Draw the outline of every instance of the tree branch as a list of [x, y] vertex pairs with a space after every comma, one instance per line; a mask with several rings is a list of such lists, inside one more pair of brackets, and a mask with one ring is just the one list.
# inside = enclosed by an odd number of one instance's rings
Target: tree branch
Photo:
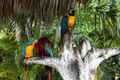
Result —
[[100, 55], [97, 55], [97, 57], [105, 57], [103, 58], [107, 59], [113, 56], [120, 54], [120, 49], [118, 48], [109, 48], [105, 49], [95, 49], [95, 53]]
[[60, 61], [58, 58], [47, 58], [43, 59], [36, 57], [32, 58], [31, 58], [29, 62], [30, 63], [37, 64], [41, 64], [49, 66], [54, 68], [58, 68]]
[[95, 49], [95, 48], [86, 56], [85, 60], [86, 58], [86, 62], [87, 60], [90, 66], [90, 69], [95, 70], [96, 70], [99, 65], [100, 65], [102, 61], [111, 57], [115, 55], [116, 55], [120, 54], [120, 49], [118, 48], [114, 48], [100, 49]]

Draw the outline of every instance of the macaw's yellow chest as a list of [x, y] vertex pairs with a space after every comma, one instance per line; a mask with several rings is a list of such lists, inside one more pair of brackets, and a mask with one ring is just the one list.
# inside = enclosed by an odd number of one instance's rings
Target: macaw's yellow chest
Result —
[[68, 28], [71, 29], [74, 27], [75, 23], [75, 16], [68, 16]]
[[25, 57], [28, 58], [32, 57], [33, 50], [34, 46], [34, 42], [32, 45], [28, 45], [26, 48], [26, 53]]

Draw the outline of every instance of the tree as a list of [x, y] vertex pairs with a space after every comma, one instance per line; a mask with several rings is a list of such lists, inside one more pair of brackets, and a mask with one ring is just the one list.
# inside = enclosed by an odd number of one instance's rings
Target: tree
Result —
[[78, 49], [74, 41], [74, 36], [68, 33], [67, 32], [64, 36], [64, 42], [63, 51], [60, 52], [61, 56], [62, 57], [56, 58], [49, 58], [41, 59], [37, 57], [33, 57], [29, 62], [35, 64], [40, 64], [47, 65], [56, 69], [61, 75], [64, 80], [81, 80], [79, 79], [86, 80], [92, 80], [92, 76], [94, 75], [96, 70], [98, 66], [103, 60], [107, 59], [112, 56], [117, 55], [120, 53], [120, 49], [119, 48], [115, 48], [101, 49], [91, 47], [90, 42], [88, 40], [84, 39], [81, 40], [80, 43], [81, 46], [79, 50], [79, 47]]

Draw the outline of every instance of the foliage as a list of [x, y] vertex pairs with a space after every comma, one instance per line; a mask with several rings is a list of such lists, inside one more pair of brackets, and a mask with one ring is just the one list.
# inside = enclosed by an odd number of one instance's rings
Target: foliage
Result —
[[[85, 37], [90, 40], [93, 46], [99, 48], [119, 48], [120, 46], [120, 34], [119, 30], [120, 24], [119, 26], [120, 21], [120, 17], [119, 12], [120, 8], [118, 4], [120, 1], [118, 0], [91, 0], [90, 2], [89, 0], [87, 7], [85, 8], [77, 9], [76, 15], [78, 15], [77, 19], [76, 26], [74, 30], [74, 32], [76, 35], [77, 40], [81, 37]], [[113, 78], [117, 75], [115, 74], [119, 75], [120, 69], [120, 65], [119, 61], [120, 57], [119, 56], [115, 56], [109, 59], [104, 61], [99, 68], [97, 76], [98, 76], [97, 80], [113, 80]]]
[[[120, 8], [119, 3], [120, 5], [120, 0], [89, 0], [86, 5], [88, 6], [78, 8], [79, 5], [76, 6], [76, 25], [72, 32], [74, 33], [76, 42], [77, 42], [77, 45], [79, 45], [79, 39], [82, 37], [89, 39], [92, 44], [92, 46], [99, 48], [110, 48], [108, 47], [116, 48], [120, 47]], [[11, 27], [11, 19], [2, 24], [0, 24], [1, 31], [0, 36], [1, 34], [3, 35], [4, 33], [4, 36], [0, 38], [0, 52], [5, 61], [1, 63], [0, 68], [0, 78], [2, 77], [6, 79], [7, 80], [16, 80], [17, 77], [16, 74], [21, 76], [24, 74], [19, 73], [19, 68], [15, 65], [14, 56], [14, 51], [16, 48], [16, 44], [17, 44], [14, 37], [13, 38], [14, 33], [10, 32], [9, 34], [9, 31]], [[56, 53], [58, 53], [60, 48], [60, 37], [58, 33], [59, 29], [60, 19], [53, 17], [54, 18], [55, 18], [52, 25], [45, 25], [41, 22], [33, 20], [32, 25], [33, 23], [32, 30], [34, 33], [33, 39], [35, 40], [40, 38], [41, 34], [43, 33], [53, 42], [54, 46], [54, 55], [56, 56], [60, 55]], [[97, 76], [97, 80], [108, 80], [112, 79], [111, 76], [115, 77], [116, 75], [120, 74], [120, 56], [115, 56], [105, 61], [98, 67]], [[36, 71], [42, 72], [42, 70], [44, 70], [43, 66], [39, 65], [33, 65], [30, 71], [31, 80], [34, 80], [37, 74], [40, 74]], [[25, 24], [27, 16], [21, 16], [23, 17], [18, 16], [17, 18], [16, 16], [16, 21], [20, 27], [24, 28], [26, 23]], [[54, 80], [58, 80], [59, 75], [56, 71], [54, 74]]]

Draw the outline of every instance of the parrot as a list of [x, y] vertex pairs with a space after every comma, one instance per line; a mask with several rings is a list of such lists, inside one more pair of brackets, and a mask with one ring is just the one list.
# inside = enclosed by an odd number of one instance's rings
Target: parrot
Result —
[[[42, 38], [41, 36], [37, 43], [35, 43], [35, 48], [37, 56], [41, 58], [52, 57], [53, 55], [52, 48], [52, 44], [48, 39], [46, 36], [42, 36]], [[47, 69], [48, 74], [47, 78], [49, 79], [47, 80], [52, 80], [52, 68], [47, 66], [45, 66], [46, 71]]]
[[35, 42], [35, 48], [37, 56], [41, 58], [47, 57], [51, 57], [48, 55], [52, 55], [52, 46], [50, 49], [49, 45], [51, 45], [51, 43], [48, 39], [48, 38], [44, 36], [40, 38], [36, 44]]

